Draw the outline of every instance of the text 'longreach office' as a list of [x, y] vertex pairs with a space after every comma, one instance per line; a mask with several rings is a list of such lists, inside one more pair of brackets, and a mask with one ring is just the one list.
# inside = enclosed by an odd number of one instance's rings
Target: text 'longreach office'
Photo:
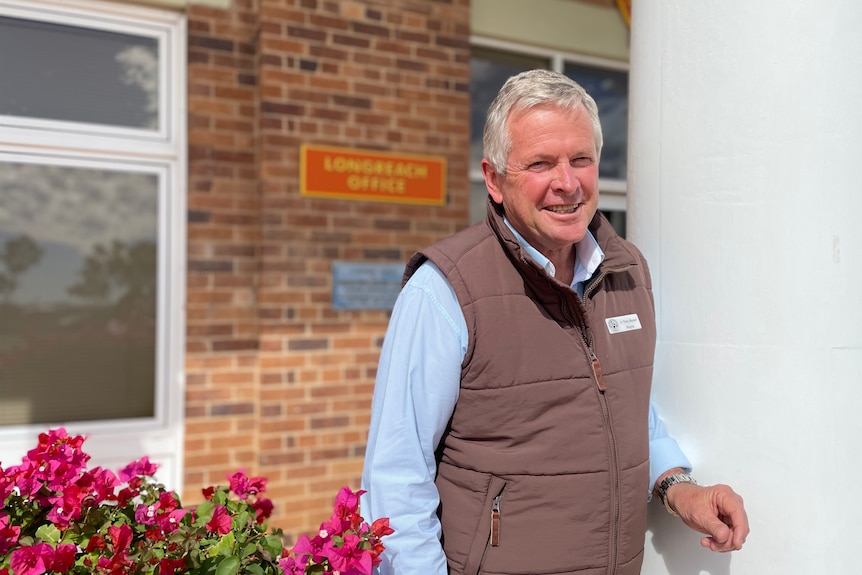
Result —
[[445, 203], [446, 191], [445, 181], [446, 163], [443, 157], [402, 154], [325, 146], [302, 145], [301, 149], [300, 176], [301, 193], [306, 196], [407, 203], [441, 205]]

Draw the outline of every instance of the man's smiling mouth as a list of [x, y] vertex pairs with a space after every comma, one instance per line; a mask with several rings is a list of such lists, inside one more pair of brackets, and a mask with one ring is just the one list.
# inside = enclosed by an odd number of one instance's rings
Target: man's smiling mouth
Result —
[[554, 206], [548, 206], [543, 209], [550, 211], [554, 213], [561, 214], [568, 214], [573, 213], [579, 208], [581, 204], [572, 204], [574, 205]]

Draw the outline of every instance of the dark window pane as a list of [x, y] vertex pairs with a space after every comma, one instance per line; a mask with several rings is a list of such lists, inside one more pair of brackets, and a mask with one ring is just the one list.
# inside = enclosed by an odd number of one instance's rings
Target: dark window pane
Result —
[[0, 92], [0, 114], [21, 117], [78, 122], [154, 130], [158, 129], [158, 71], [159, 63], [158, 42], [151, 38], [18, 18], [0, 17], [0, 77], [2, 81]]
[[596, 68], [570, 63], [565, 64], [565, 74], [583, 86], [596, 101], [602, 125], [603, 143], [600, 167], [600, 177], [612, 179], [625, 180], [627, 163], [628, 77], [627, 72]]
[[0, 426], [153, 417], [156, 374], [156, 338], [158, 177], [152, 174], [34, 164], [0, 162]]
[[484, 48], [474, 47], [472, 51], [470, 74], [471, 128], [471, 151], [470, 162], [472, 167], [478, 168], [483, 156], [482, 136], [487, 110], [499, 90], [508, 78], [528, 69], [541, 68], [548, 68], [550, 62], [546, 59], [508, 53]]
[[626, 236], [626, 212], [618, 210], [601, 210], [602, 214], [608, 219], [618, 234], [625, 239]]

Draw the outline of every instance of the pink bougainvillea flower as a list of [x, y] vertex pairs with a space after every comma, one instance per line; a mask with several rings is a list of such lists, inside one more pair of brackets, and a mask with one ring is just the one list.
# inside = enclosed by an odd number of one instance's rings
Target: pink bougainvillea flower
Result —
[[284, 575], [305, 575], [305, 563], [297, 563], [296, 557], [286, 556], [288, 557], [283, 557], [278, 560], [278, 565], [284, 573]]
[[179, 498], [174, 491], [163, 491], [159, 497], [159, 502], [163, 513], [168, 513], [178, 508], [180, 504]]
[[95, 467], [79, 479], [78, 485], [90, 495], [93, 497], [93, 503], [97, 505], [103, 502], [116, 500], [115, 489], [120, 483], [117, 477], [112, 471], [99, 467]]
[[85, 553], [91, 553], [98, 550], [102, 550], [106, 548], [106, 544], [104, 540], [100, 535], [97, 534], [92, 536], [89, 540], [85, 549]]
[[159, 561], [159, 575], [173, 575], [178, 572], [184, 572], [185, 564], [185, 558], [174, 559], [164, 558]]
[[160, 502], [149, 504], [142, 504], [137, 507], [135, 511], [135, 522], [145, 525], [156, 525], [156, 519], [160, 506]]
[[291, 551], [300, 559], [303, 566], [310, 559], [317, 563], [321, 561], [322, 556], [320, 554], [322, 546], [315, 546], [307, 535], [303, 534], [298, 538]]
[[164, 535], [168, 535], [177, 531], [181, 521], [188, 512], [188, 510], [182, 509], [176, 509], [167, 513], [163, 513], [158, 516], [156, 520], [158, 527]]
[[359, 508], [360, 496], [366, 493], [366, 491], [361, 490], [354, 492], [348, 487], [344, 486], [338, 493], [335, 500], [335, 508], [336, 510], [346, 514], [356, 513]]
[[98, 561], [98, 566], [112, 573], [125, 573], [124, 569], [133, 563], [129, 559], [129, 554], [133, 536], [132, 529], [126, 523], [119, 526], [113, 525], [108, 528], [108, 535], [113, 544], [108, 546], [112, 553], [111, 557], [100, 557]]
[[372, 564], [376, 567], [382, 560], [380, 557], [381, 553], [385, 550], [385, 546], [381, 542], [381, 538], [395, 532], [389, 525], [389, 518], [379, 518], [372, 523], [371, 528], [371, 535], [368, 542], [371, 544]]
[[206, 524], [207, 529], [213, 532], [217, 532], [221, 535], [227, 534], [231, 529], [231, 516], [225, 507], [217, 504], [215, 506], [212, 519]]
[[248, 478], [243, 470], [241, 469], [233, 474], [228, 476], [230, 490], [234, 492], [241, 499], [246, 499], [251, 495], [257, 495], [265, 490], [267, 480], [262, 477], [256, 477]]
[[362, 522], [362, 519], [358, 512], [360, 496], [366, 492], [362, 490], [354, 492], [347, 487], [343, 487], [336, 496], [333, 518], [337, 517], [342, 523], [341, 531], [354, 530], [358, 530]]
[[250, 506], [256, 511], [256, 520], [258, 524], [262, 524], [267, 519], [271, 516], [274, 507], [272, 500], [265, 498], [260, 498], [250, 503]]
[[11, 570], [14, 575], [40, 575], [48, 570], [48, 566], [53, 562], [54, 549], [48, 543], [40, 543], [32, 546], [22, 546], [13, 551], [10, 556], [10, 566]]
[[5, 501], [9, 495], [11, 495], [15, 489], [15, 482], [11, 472], [6, 471], [0, 466], [0, 501]]
[[359, 536], [353, 533], [346, 533], [343, 538], [343, 545], [336, 547], [332, 547], [326, 550], [331, 565], [333, 569], [339, 571], [342, 575], [347, 575], [354, 572], [358, 575], [371, 575], [372, 571], [372, 559], [370, 550], [359, 548], [362, 540]]
[[9, 525], [9, 516], [4, 513], [0, 512], [0, 556], [4, 555], [13, 547], [18, 543], [18, 537], [21, 533], [21, 528], [17, 525]]
[[132, 462], [118, 472], [120, 480], [126, 482], [136, 477], [150, 476], [154, 476], [158, 468], [158, 465], [149, 461], [148, 456], [144, 456], [139, 460]]
[[50, 571], [57, 573], [64, 573], [70, 570], [73, 566], [75, 562], [75, 557], [77, 550], [75, 545], [66, 543], [68, 544], [60, 544], [55, 548], [52, 560], [50, 566]]
[[[209, 487], [203, 491], [211, 517], [195, 521], [196, 508], [183, 509], [178, 495], [153, 480], [157, 466], [144, 457], [115, 473], [98, 467], [88, 471], [85, 465], [90, 457], [82, 451], [83, 436], [69, 436], [62, 428], [40, 435], [39, 443], [18, 466], [0, 469], [0, 499], [5, 504], [0, 513], [0, 575], [34, 575], [85, 572], [97, 575], [126, 575], [133, 573], [176, 575], [195, 569], [187, 564], [212, 554], [212, 545], [223, 545], [225, 536], [235, 535], [249, 561], [250, 572], [260, 572], [280, 569], [287, 575], [304, 575], [308, 569], [319, 575], [369, 575], [384, 548], [380, 539], [392, 532], [386, 519], [367, 524], [359, 513], [359, 498], [363, 493], [344, 488], [337, 495], [332, 514], [313, 537], [301, 536], [293, 548], [282, 551], [277, 567], [266, 542], [260, 544], [264, 529], [260, 527], [272, 514], [273, 502], [263, 496], [267, 479], [247, 476], [243, 470], [229, 476], [230, 487]], [[59, 527], [63, 544], [54, 542]], [[44, 524], [53, 529], [39, 531]], [[256, 521], [248, 519], [253, 512]], [[52, 542], [40, 540], [49, 536]]]
[[46, 517], [59, 528], [64, 529], [69, 526], [71, 521], [80, 517], [82, 512], [82, 500], [85, 493], [76, 485], [67, 485], [62, 493], [48, 498], [48, 500], [53, 506]]
[[371, 531], [373, 535], [379, 538], [392, 534], [395, 530], [390, 527], [390, 522], [388, 516], [383, 518], [379, 518], [374, 521], [371, 526]]

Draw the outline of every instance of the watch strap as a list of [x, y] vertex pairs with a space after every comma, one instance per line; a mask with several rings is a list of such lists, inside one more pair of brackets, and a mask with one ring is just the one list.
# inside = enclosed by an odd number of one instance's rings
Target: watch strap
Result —
[[697, 481], [688, 473], [678, 473], [667, 476], [660, 482], [657, 488], [657, 493], [660, 499], [669, 513], [675, 516], [679, 515], [670, 505], [667, 499], [667, 490], [672, 486], [681, 483], [690, 483], [696, 485], [698, 485]]

